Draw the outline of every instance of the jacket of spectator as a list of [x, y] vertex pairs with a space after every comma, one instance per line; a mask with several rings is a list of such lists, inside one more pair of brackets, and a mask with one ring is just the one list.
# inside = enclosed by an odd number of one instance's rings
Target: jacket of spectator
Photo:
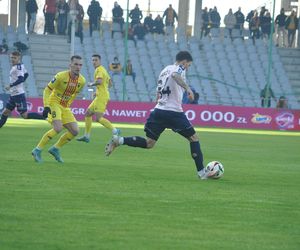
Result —
[[219, 28], [220, 26], [221, 17], [220, 16], [218, 12], [216, 7], [214, 7], [214, 9], [210, 12], [210, 16], [211, 26], [213, 28]]
[[236, 18], [236, 23], [235, 28], [239, 29], [243, 29], [245, 20], [245, 16], [244, 15], [241, 11], [241, 8], [239, 7], [238, 11], [234, 13], [234, 14]]
[[228, 13], [225, 17], [224, 19], [224, 23], [226, 27], [226, 28], [231, 29], [233, 29], [235, 27], [236, 23], [236, 18], [231, 9], [230, 9]]
[[129, 16], [132, 19], [131, 24], [133, 26], [139, 23], [140, 23], [140, 21], [143, 17], [143, 15], [139, 8], [138, 4], [136, 4], [135, 8], [130, 11]]
[[173, 10], [171, 3], [169, 6], [164, 12], [162, 19], [165, 17], [166, 17], [165, 21], [165, 25], [168, 26], [174, 26], [175, 18], [178, 22], [178, 18], [177, 14], [174, 9]]
[[275, 23], [276, 24], [280, 27], [284, 27], [285, 26], [286, 18], [287, 20], [287, 15], [285, 15], [284, 10], [283, 8], [282, 8], [279, 15], [276, 16]]
[[27, 1], [26, 2], [26, 11], [29, 13], [37, 13], [38, 9], [38, 4], [37, 6], [36, 0], [29, 0]]

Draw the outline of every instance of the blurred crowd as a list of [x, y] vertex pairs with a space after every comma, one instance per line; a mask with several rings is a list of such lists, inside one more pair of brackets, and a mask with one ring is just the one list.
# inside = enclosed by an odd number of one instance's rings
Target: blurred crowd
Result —
[[[83, 40], [83, 21], [85, 14], [83, 6], [79, 2], [79, 0], [45, 0], [43, 10], [45, 21], [44, 30], [44, 34], [51, 34], [68, 35], [70, 36], [72, 23], [75, 22], [75, 28], [76, 36], [80, 37], [81, 41]], [[224, 17], [223, 21], [225, 25], [225, 29], [229, 37], [233, 38], [233, 31], [238, 29], [242, 37], [245, 27], [249, 31], [254, 43], [256, 39], [268, 39], [271, 33], [271, 27], [272, 19], [269, 11], [264, 6], [259, 10], [252, 10], [245, 16], [240, 7], [235, 11], [230, 8], [228, 12]], [[140, 9], [138, 3], [129, 13], [130, 24], [128, 34], [129, 39], [138, 40], [144, 39], [144, 36], [148, 33], [167, 34], [173, 34], [175, 27], [175, 22], [178, 21], [178, 15], [171, 5], [155, 17], [151, 13], [144, 17], [143, 13]], [[299, 25], [299, 18], [294, 10], [286, 14], [285, 10], [281, 9], [275, 20], [275, 30], [277, 37], [277, 46], [286, 47], [292, 47], [295, 39], [295, 35]], [[220, 28], [221, 21], [221, 17], [216, 6], [209, 9], [206, 6], [202, 11], [201, 37], [210, 36], [211, 30]], [[100, 26], [103, 10], [98, 0], [91, 0], [87, 10], [89, 22], [89, 32], [91, 37], [94, 30], [100, 30]], [[112, 10], [112, 37], [116, 31], [124, 31], [124, 12], [122, 7], [116, 1]], [[27, 27], [28, 33], [34, 33], [36, 18], [38, 7], [36, 0], [26, 0], [27, 22]]]

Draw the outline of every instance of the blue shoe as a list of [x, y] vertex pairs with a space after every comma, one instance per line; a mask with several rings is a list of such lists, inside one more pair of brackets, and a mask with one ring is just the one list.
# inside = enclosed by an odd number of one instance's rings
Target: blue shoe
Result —
[[89, 143], [90, 141], [90, 139], [88, 137], [84, 136], [78, 138], [75, 140], [84, 142]]
[[119, 136], [121, 134], [121, 130], [117, 128], [115, 133], [114, 131], [113, 134], [114, 135]]
[[53, 146], [50, 148], [49, 148], [48, 152], [52, 155], [53, 155], [56, 160], [61, 163], [62, 163], [64, 162], [60, 155], [59, 149]]
[[40, 149], [36, 148], [34, 148], [31, 153], [35, 161], [35, 162], [40, 163], [42, 162], [41, 153], [42, 151]]

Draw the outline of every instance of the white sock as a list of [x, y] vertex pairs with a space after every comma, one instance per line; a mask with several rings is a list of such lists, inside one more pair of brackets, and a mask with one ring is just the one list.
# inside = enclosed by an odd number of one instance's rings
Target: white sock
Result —
[[122, 145], [124, 144], [124, 137], [119, 137], [119, 144]]

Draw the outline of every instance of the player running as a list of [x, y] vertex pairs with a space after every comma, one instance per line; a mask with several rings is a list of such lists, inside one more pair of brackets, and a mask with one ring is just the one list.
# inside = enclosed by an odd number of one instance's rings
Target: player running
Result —
[[103, 125], [107, 129], [111, 130], [113, 135], [119, 135], [120, 130], [114, 127], [109, 120], [103, 117], [106, 110], [107, 105], [109, 101], [109, 89], [112, 85], [110, 76], [106, 70], [101, 64], [101, 56], [97, 54], [92, 56], [92, 62], [95, 69], [94, 74], [94, 82], [88, 84], [89, 87], [96, 86], [96, 96], [92, 103], [89, 106], [85, 115], [85, 135], [77, 139], [77, 141], [82, 141], [88, 143], [90, 140], [90, 136], [92, 124], [92, 116], [95, 115], [96, 117], [96, 121]]
[[20, 115], [25, 119], [44, 119], [44, 117], [37, 113], [27, 113], [27, 105], [24, 87], [24, 83], [29, 76], [27, 71], [23, 63], [21, 63], [21, 52], [15, 51], [10, 54], [10, 59], [12, 66], [10, 73], [10, 81], [9, 85], [5, 86], [5, 89], [10, 92], [10, 97], [3, 112], [1, 116], [0, 123], [0, 128], [3, 127], [12, 111], [16, 108]]
[[203, 156], [198, 137], [193, 127], [185, 115], [182, 108], [182, 99], [184, 91], [187, 91], [189, 98], [193, 100], [194, 98], [193, 92], [187, 84], [186, 85], [185, 73], [193, 61], [191, 54], [186, 51], [181, 51], [176, 56], [176, 60], [175, 64], [165, 67], [161, 72], [158, 79], [157, 92], [157, 104], [154, 110], [148, 118], [144, 128], [147, 138], [137, 136], [127, 137], [113, 136], [109, 143], [106, 145], [105, 152], [108, 157], [111, 154], [115, 148], [121, 145], [126, 145], [131, 147], [148, 148], [152, 148], [154, 147], [162, 132], [167, 128], [169, 128], [186, 138], [190, 143], [190, 149], [191, 155], [194, 160], [199, 178], [203, 179], [207, 179], [207, 177], [203, 163]]
[[68, 129], [59, 139], [55, 145], [51, 147], [48, 151], [59, 162], [63, 162], [63, 159], [61, 158], [59, 149], [64, 145], [72, 140], [79, 132], [78, 124], [70, 108], [73, 101], [83, 88], [85, 84], [85, 78], [80, 73], [82, 66], [82, 57], [75, 55], [71, 57], [69, 70], [57, 73], [51, 82], [50, 81], [44, 91], [43, 95], [44, 107], [43, 116], [48, 117], [48, 121], [52, 124], [53, 128], [44, 134], [37, 146], [32, 150], [32, 154], [36, 162], [42, 162], [41, 152], [48, 142], [65, 128]]

